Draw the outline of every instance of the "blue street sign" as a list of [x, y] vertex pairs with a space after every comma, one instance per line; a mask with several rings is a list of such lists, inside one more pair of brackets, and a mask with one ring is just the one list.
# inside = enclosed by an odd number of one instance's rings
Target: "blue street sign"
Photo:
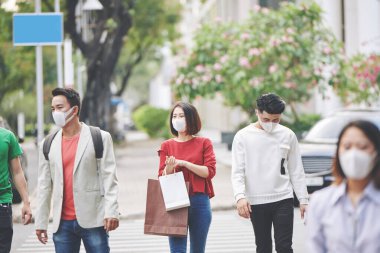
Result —
[[56, 45], [62, 43], [63, 39], [63, 17], [62, 13], [19, 13], [13, 15], [13, 44], [16, 46], [26, 46], [49, 45]]

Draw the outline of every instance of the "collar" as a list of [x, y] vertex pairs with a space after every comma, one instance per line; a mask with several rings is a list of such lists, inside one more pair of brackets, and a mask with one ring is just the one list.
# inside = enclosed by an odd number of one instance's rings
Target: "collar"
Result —
[[[373, 182], [370, 182], [365, 188], [363, 194], [362, 199], [367, 198], [379, 205], [380, 205], [380, 190], [376, 189]], [[346, 193], [347, 185], [346, 180], [339, 185], [335, 187], [337, 187], [331, 198], [333, 206], [334, 205], [335, 205], [345, 197]]]
[[370, 199], [378, 205], [380, 205], [380, 190], [376, 188], [373, 182], [370, 182], [367, 186], [364, 191], [363, 197], [369, 198]]
[[335, 205], [345, 196], [346, 192], [346, 189], [347, 185], [345, 180], [344, 182], [343, 182], [337, 186], [336, 187], [336, 191], [334, 191], [331, 197], [332, 204]]

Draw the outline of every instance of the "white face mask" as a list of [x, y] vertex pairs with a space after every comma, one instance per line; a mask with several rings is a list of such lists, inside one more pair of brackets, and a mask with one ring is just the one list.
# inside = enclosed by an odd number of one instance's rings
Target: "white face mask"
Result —
[[57, 126], [62, 128], [63, 127], [74, 118], [75, 115], [73, 113], [67, 120], [66, 118], [73, 110], [74, 107], [73, 107], [66, 112], [58, 111], [53, 111], [52, 114], [54, 121]]
[[186, 129], [186, 123], [185, 118], [180, 118], [178, 119], [173, 119], [172, 122], [174, 129], [178, 132], [184, 132]]
[[354, 148], [340, 153], [339, 154], [339, 160], [343, 171], [347, 178], [359, 180], [366, 178], [370, 173], [374, 167], [375, 155], [371, 155], [366, 152]]
[[269, 122], [263, 122], [260, 118], [259, 116], [258, 119], [259, 123], [264, 130], [265, 131], [268, 133], [270, 133], [275, 129], [278, 124], [279, 123]]

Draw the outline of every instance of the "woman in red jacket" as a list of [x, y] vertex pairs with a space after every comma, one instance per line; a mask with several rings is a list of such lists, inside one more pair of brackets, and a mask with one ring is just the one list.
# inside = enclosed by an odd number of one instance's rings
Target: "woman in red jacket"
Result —
[[[212, 144], [210, 140], [204, 137], [194, 136], [201, 130], [201, 123], [199, 115], [195, 107], [189, 103], [179, 102], [174, 105], [170, 115], [170, 128], [171, 132], [175, 137], [163, 142], [159, 151], [160, 157], [159, 176], [163, 175], [164, 169], [169, 175], [175, 171], [182, 171], [184, 175], [185, 181], [189, 182], [189, 190], [190, 200], [189, 215], [190, 253], [204, 253], [205, 249], [207, 236], [211, 220], [211, 211], [209, 198], [215, 196], [211, 179], [215, 176], [216, 170], [215, 166], [216, 162]], [[185, 253], [187, 245], [187, 237], [169, 237], [169, 241], [171, 253]]]

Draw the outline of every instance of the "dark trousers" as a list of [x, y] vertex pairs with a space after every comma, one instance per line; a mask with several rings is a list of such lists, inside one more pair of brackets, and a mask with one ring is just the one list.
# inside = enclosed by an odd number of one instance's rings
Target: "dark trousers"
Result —
[[293, 253], [292, 244], [293, 226], [294, 214], [293, 199], [286, 199], [280, 201], [266, 204], [252, 205], [251, 221], [252, 223], [255, 235], [256, 249], [257, 253], [272, 253], [272, 238], [271, 233], [272, 225], [273, 223], [275, 246], [277, 253]]
[[11, 249], [12, 239], [13, 235], [12, 214], [12, 206], [10, 205], [6, 205], [0, 204], [0, 253], [9, 253]]

